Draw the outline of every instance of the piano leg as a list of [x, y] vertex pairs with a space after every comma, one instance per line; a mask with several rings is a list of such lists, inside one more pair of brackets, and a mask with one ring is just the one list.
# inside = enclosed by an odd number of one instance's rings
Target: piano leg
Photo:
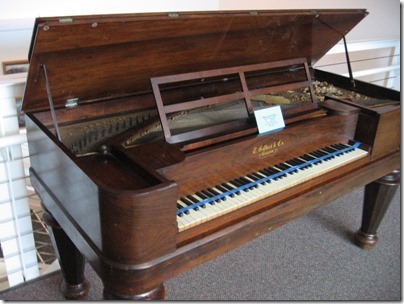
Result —
[[84, 268], [85, 262], [84, 258], [51, 214], [43, 207], [45, 211], [43, 217], [43, 219], [47, 226], [51, 239], [53, 247], [55, 250], [60, 265], [64, 280], [61, 284], [61, 289], [65, 298], [71, 300], [77, 300], [82, 299], [87, 295], [90, 285], [84, 276]]
[[364, 249], [372, 249], [378, 241], [377, 230], [389, 205], [397, 190], [400, 183], [400, 170], [396, 170], [391, 173], [365, 186], [365, 193], [363, 211], [361, 228], [357, 232], [355, 236], [355, 240], [358, 246]]
[[103, 293], [104, 300], [138, 300], [142, 301], [147, 300], [164, 300], [165, 294], [165, 288], [163, 284], [162, 284], [148, 292], [143, 293], [138, 295], [134, 294], [128, 295], [119, 295], [109, 292], [105, 287]]

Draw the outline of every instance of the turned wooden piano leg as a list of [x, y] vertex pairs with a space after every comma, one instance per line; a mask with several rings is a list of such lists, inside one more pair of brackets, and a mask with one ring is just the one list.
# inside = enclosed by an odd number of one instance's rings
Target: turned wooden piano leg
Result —
[[396, 170], [391, 173], [365, 186], [365, 194], [361, 227], [355, 235], [355, 239], [358, 246], [365, 249], [372, 249], [378, 241], [377, 230], [384, 216], [386, 211], [396, 192], [400, 183], [400, 170]]
[[85, 279], [84, 275], [85, 259], [51, 214], [44, 208], [45, 212], [44, 211], [43, 219], [48, 228], [52, 243], [54, 248], [60, 265], [64, 280], [61, 284], [61, 289], [65, 298], [71, 300], [76, 300], [83, 299], [88, 293], [90, 283]]

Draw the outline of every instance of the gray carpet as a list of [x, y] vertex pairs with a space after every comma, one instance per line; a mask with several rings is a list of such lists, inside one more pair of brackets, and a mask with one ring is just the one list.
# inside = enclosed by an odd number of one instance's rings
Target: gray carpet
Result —
[[[281, 227], [216, 259], [199, 266], [166, 282], [166, 300], [246, 300], [287, 301], [308, 300], [337, 301], [337, 300], [358, 301], [376, 300], [381, 301], [398, 301], [402, 299], [401, 290], [401, 227], [400, 190], [396, 195], [379, 229], [379, 242], [375, 249], [369, 251], [358, 248], [352, 244], [352, 235], [360, 226], [363, 190], [358, 190], [326, 206]], [[57, 287], [62, 279], [60, 271], [48, 276], [0, 293], [0, 300], [64, 300]], [[102, 300], [102, 288], [101, 281], [90, 267], [86, 267], [86, 275], [92, 285], [87, 300]]]

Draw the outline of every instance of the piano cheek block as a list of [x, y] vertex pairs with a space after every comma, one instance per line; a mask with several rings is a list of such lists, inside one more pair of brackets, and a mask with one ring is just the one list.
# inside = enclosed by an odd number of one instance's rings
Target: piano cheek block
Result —
[[99, 194], [101, 226], [102, 251], [106, 257], [119, 263], [132, 264], [138, 264], [146, 262], [175, 250], [176, 236], [178, 229], [176, 225], [176, 216], [175, 212], [176, 208], [176, 186], [173, 182], [152, 187], [144, 192], [124, 191], [114, 191], [110, 189], [100, 189]]

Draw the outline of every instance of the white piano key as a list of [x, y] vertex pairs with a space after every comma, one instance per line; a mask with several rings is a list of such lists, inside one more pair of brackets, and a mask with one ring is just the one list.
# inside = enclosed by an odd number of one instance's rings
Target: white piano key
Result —
[[[241, 175], [235, 178], [244, 178], [252, 183], [255, 183], [259, 186], [247, 191], [241, 190], [239, 195], [236, 194], [232, 197], [228, 195], [225, 200], [221, 200], [220, 203], [210, 204], [206, 204], [206, 208], [199, 207], [200, 211], [196, 211], [191, 208], [188, 215], [185, 214], [181, 217], [177, 216], [179, 229], [181, 231], [197, 225], [253, 203], [280, 192], [331, 171], [365, 156], [369, 153], [360, 149], [353, 150], [323, 161], [322, 162], [303, 169], [298, 169], [294, 174], [288, 174], [284, 177], [262, 184], [251, 178], [245, 175]], [[239, 189], [238, 185], [228, 180], [226, 184], [236, 189]], [[219, 194], [224, 194], [221, 190], [216, 187], [210, 187]], [[262, 172], [254, 172], [263, 178], [267, 177]], [[201, 201], [202, 198], [195, 194], [192, 196]], [[179, 200], [178, 202], [182, 207], [187, 205]]]

